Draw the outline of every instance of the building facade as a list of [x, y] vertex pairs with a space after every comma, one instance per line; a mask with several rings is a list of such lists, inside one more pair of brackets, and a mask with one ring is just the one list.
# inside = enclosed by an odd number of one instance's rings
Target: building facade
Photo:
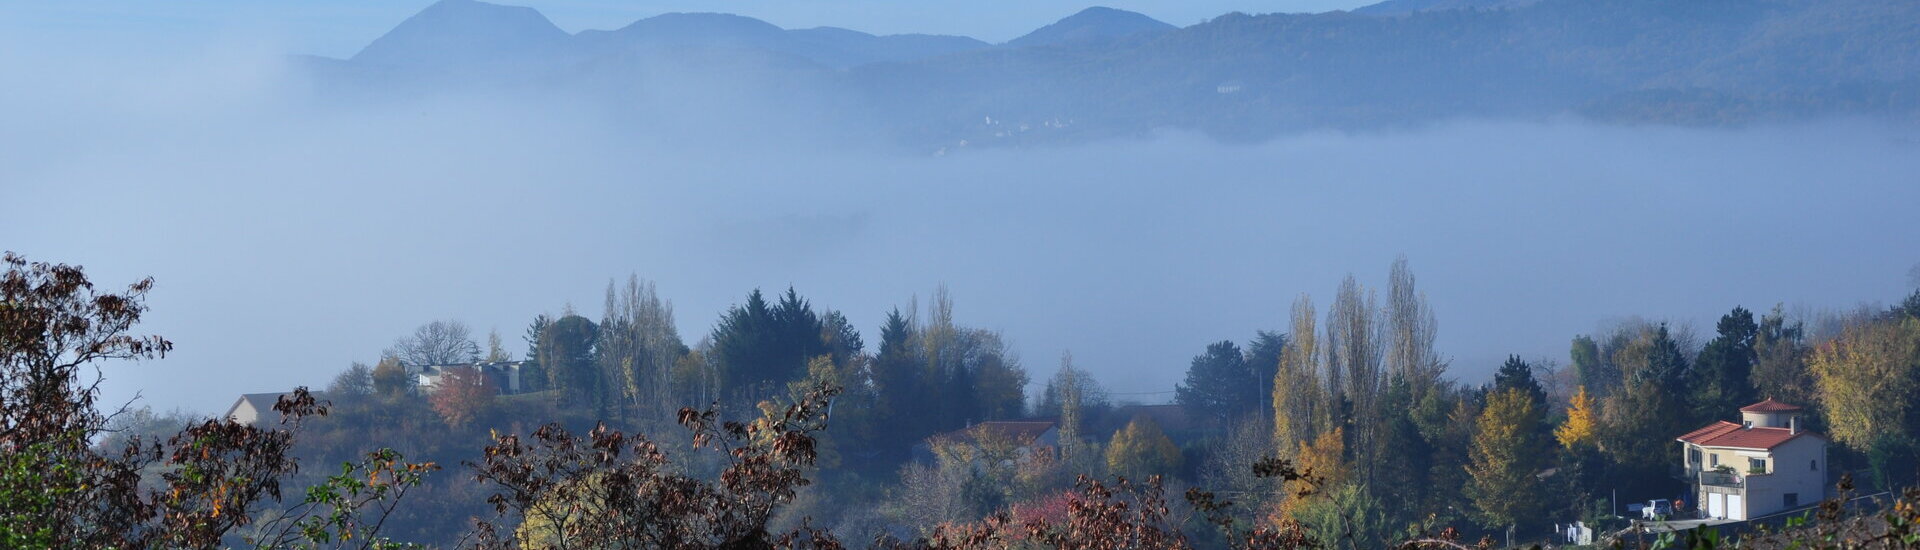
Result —
[[1734, 520], [1746, 520], [1812, 505], [1825, 498], [1827, 486], [1827, 440], [1825, 436], [1802, 429], [1799, 418], [1803, 408], [1769, 399], [1740, 409], [1741, 422], [1719, 421], [1680, 436], [1685, 470], [1694, 487], [1695, 502], [1704, 517]]

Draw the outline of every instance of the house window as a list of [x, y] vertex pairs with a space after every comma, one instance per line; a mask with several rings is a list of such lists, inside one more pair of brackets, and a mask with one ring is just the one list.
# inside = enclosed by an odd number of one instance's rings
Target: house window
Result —
[[1784, 506], [1790, 508], [1798, 506], [1798, 497], [1797, 493], [1787, 493], [1783, 495]]
[[1698, 465], [1701, 461], [1701, 451], [1698, 449], [1688, 449], [1688, 459], [1689, 463]]
[[1708, 455], [1709, 459], [1709, 466], [1719, 466], [1719, 460], [1718, 455], [1714, 453], [1711, 453]]
[[1749, 458], [1749, 469], [1750, 473], [1766, 473], [1766, 463], [1765, 459], [1757, 458]]

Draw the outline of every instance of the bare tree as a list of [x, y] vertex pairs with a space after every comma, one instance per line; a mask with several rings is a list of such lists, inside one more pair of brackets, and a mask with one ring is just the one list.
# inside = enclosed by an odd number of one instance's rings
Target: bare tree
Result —
[[1408, 265], [1407, 258], [1403, 255], [1394, 260], [1389, 277], [1389, 292], [1387, 308], [1387, 337], [1386, 370], [1392, 376], [1406, 380], [1413, 390], [1413, 401], [1417, 402], [1426, 395], [1444, 372], [1446, 366], [1433, 349], [1437, 328], [1437, 322], [1424, 294], [1416, 291], [1415, 278]]
[[1360, 482], [1369, 484], [1375, 456], [1379, 421], [1378, 400], [1384, 381], [1381, 368], [1381, 351], [1376, 303], [1373, 292], [1360, 285], [1350, 274], [1343, 282], [1328, 313], [1327, 340], [1329, 359], [1329, 372], [1339, 375], [1340, 380], [1330, 380], [1341, 392], [1348, 410], [1343, 416], [1350, 429], [1355, 463], [1365, 465], [1358, 473]]
[[436, 320], [420, 326], [411, 335], [398, 339], [384, 354], [399, 360], [402, 364], [411, 366], [446, 365], [472, 363], [480, 358], [480, 349], [471, 336], [471, 331], [464, 323], [454, 320]]

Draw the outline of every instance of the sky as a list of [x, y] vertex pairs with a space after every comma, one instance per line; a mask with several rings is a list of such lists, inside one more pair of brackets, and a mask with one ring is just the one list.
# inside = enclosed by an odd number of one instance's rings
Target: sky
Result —
[[[947, 285], [960, 323], [1003, 332], [1039, 382], [1066, 350], [1113, 390], [1161, 401], [1208, 343], [1284, 328], [1289, 306], [1304, 293], [1325, 310], [1344, 276], [1383, 292], [1388, 265], [1404, 253], [1439, 318], [1439, 347], [1460, 380], [1483, 382], [1507, 354], [1564, 363], [1568, 339], [1632, 316], [1692, 325], [1704, 333], [1730, 307], [1843, 308], [1896, 299], [1912, 290], [1920, 228], [1909, 221], [1920, 198], [1920, 140], [1913, 129], [1858, 119], [1732, 129], [1589, 125], [1576, 120], [1457, 121], [1389, 132], [1299, 134], [1247, 145], [1173, 133], [1148, 138], [934, 156], [867, 145], [741, 139], [726, 128], [753, 128], [717, 109], [678, 120], [722, 128], [705, 136], [634, 127], [586, 106], [502, 96], [450, 94], [371, 104], [313, 102], [289, 76], [282, 55], [310, 43], [299, 31], [201, 32], [190, 8], [182, 21], [137, 19], [120, 23], [155, 34], [107, 32], [92, 22], [67, 27], [0, 21], [0, 71], [18, 85], [0, 87], [0, 247], [40, 260], [81, 264], [104, 286], [156, 278], [144, 331], [168, 336], [178, 347], [166, 360], [108, 366], [107, 400], [220, 412], [240, 393], [322, 385], [353, 361], [373, 362], [394, 339], [435, 318], [502, 333], [514, 352], [530, 319], [569, 307], [596, 318], [606, 283], [636, 273], [674, 303], [682, 337], [692, 344], [751, 289], [796, 289], [819, 306], [839, 309], [874, 342], [885, 312]], [[393, 19], [367, 5], [336, 3], [331, 24], [382, 29]], [[371, 21], [345, 25], [356, 8]]]
[[[535, 7], [564, 30], [613, 29], [643, 18], [671, 12], [723, 12], [759, 18], [786, 28], [835, 26], [879, 34], [921, 33], [966, 35], [998, 44], [1094, 5], [1137, 11], [1178, 26], [1188, 26], [1227, 13], [1317, 12], [1365, 6], [1371, 0], [1105, 0], [1097, 4], [1084, 0], [530, 0], [494, 2]], [[81, 30], [160, 45], [212, 34], [250, 34], [278, 39], [288, 52], [344, 58], [432, 2], [424, 0], [142, 0], [15, 0], [0, 4], [0, 16], [24, 28]]]

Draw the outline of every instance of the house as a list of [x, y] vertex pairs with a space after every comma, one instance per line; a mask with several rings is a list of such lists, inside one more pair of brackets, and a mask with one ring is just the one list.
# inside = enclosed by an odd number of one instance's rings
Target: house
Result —
[[273, 409], [280, 397], [288, 394], [284, 393], [255, 393], [242, 395], [227, 411], [223, 417], [239, 423], [251, 426], [257, 426], [278, 424], [283, 415]]
[[523, 393], [527, 390], [522, 382], [521, 373], [527, 362], [521, 361], [494, 361], [465, 364], [406, 366], [408, 373], [414, 377], [418, 388], [424, 394], [431, 394], [437, 387], [448, 369], [460, 367], [473, 367], [494, 378], [495, 385], [503, 395]]
[[1825, 436], [1801, 428], [1801, 407], [1769, 399], [1739, 409], [1742, 422], [1719, 421], [1676, 438], [1683, 443], [1682, 457], [1687, 475], [1695, 489], [1696, 500], [1707, 517], [1735, 520], [1746, 520], [1810, 505], [1825, 498], [1827, 483], [1827, 449], [1829, 442]]

